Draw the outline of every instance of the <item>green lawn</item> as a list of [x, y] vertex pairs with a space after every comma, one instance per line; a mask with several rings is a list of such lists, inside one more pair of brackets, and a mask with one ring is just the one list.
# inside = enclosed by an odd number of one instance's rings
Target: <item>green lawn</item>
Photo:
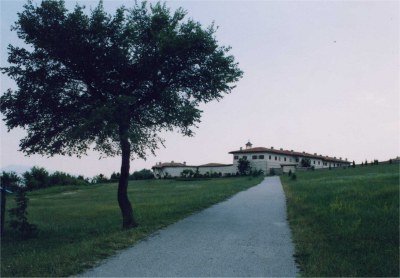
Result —
[[[135, 209], [135, 214], [140, 225], [137, 229], [125, 231], [121, 230], [121, 217], [116, 198], [116, 184], [54, 187], [29, 193], [29, 221], [38, 226], [39, 233], [37, 238], [24, 241], [19, 241], [13, 237], [12, 231], [6, 226], [5, 234], [2, 240], [1, 251], [1, 276], [67, 276], [76, 274], [93, 265], [101, 259], [113, 254], [117, 250], [130, 246], [137, 241], [166, 226], [193, 213], [223, 200], [240, 191], [255, 185], [261, 181], [263, 177], [255, 178], [246, 177], [242, 178], [222, 178], [200, 181], [185, 181], [163, 180], [137, 181], [131, 182], [129, 186], [129, 195]], [[13, 199], [9, 197], [7, 204], [7, 210], [14, 205]]]
[[296, 252], [296, 258], [301, 270], [301, 276], [388, 276], [399, 277], [399, 164], [394, 164], [376, 165], [346, 169], [324, 170], [297, 173], [297, 180], [292, 180], [287, 177], [282, 178], [287, 198], [288, 216], [294, 239]]

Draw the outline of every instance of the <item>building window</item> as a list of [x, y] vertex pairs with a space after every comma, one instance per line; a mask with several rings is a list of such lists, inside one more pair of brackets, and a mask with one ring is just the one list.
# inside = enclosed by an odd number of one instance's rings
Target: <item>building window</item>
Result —
[[257, 159], [257, 155], [253, 155], [252, 158], [253, 159]]
[[313, 164], [315, 165], [315, 160], [313, 160]]
[[242, 159], [247, 160], [247, 156], [242, 156]]
[[277, 156], [275, 156], [275, 160], [277, 160]]
[[320, 161], [318, 161], [318, 165], [320, 165]]
[[258, 159], [259, 158], [260, 159], [264, 159], [264, 155], [259, 155]]
[[299, 158], [296, 158], [295, 161], [298, 162], [299, 162]]
[[238, 156], [234, 156], [234, 160], [237, 160], [239, 157]]
[[284, 161], [288, 160], [286, 158], [286, 157], [284, 157]]
[[271, 155], [269, 155], [269, 160], [271, 160]]

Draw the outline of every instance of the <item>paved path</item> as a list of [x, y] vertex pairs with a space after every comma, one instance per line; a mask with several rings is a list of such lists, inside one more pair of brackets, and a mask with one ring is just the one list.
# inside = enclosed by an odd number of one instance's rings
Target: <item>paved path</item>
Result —
[[171, 277], [182, 276], [188, 277], [221, 276], [237, 277], [258, 276], [296, 276], [298, 272], [293, 257], [294, 250], [286, 217], [285, 197], [279, 177], [269, 177], [258, 185], [246, 191], [237, 194], [225, 202], [220, 203], [176, 223], [130, 248], [107, 260], [99, 266], [81, 275], [84, 276], [110, 276], [114, 277], [129, 276], [167, 276]]

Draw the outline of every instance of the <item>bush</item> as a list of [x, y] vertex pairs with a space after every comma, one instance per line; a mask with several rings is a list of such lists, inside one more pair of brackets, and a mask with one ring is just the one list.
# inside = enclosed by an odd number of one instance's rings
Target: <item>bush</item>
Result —
[[[136, 171], [132, 174], [129, 177], [130, 180], [140, 180], [153, 179], [155, 178], [153, 173], [151, 170], [145, 169], [143, 169], [139, 171]], [[169, 178], [170, 176], [167, 172], [164, 176], [164, 178]]]
[[295, 173], [291, 175], [291, 179], [294, 180], [298, 179], [297, 178], [296, 174]]
[[303, 158], [301, 161], [301, 167], [310, 167], [311, 165], [311, 160], [307, 158]]
[[189, 169], [186, 169], [184, 170], [180, 173], [180, 176], [183, 178], [190, 178], [194, 177], [194, 173], [195, 174], [193, 170]]
[[105, 175], [101, 174], [94, 176], [91, 181], [92, 184], [106, 183], [110, 181]]
[[289, 176], [293, 175], [292, 174], [292, 170], [289, 170], [288, 175]]
[[252, 171], [252, 175], [253, 177], [257, 177], [265, 174], [264, 173], [261, 169], [257, 170]]

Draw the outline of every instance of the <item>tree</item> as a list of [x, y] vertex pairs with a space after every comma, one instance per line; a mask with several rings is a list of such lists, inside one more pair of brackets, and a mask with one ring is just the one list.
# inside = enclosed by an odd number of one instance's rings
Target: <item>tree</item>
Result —
[[10, 216], [11, 216], [10, 225], [15, 231], [17, 236], [22, 239], [27, 239], [35, 235], [37, 231], [36, 225], [30, 224], [27, 218], [28, 213], [27, 210], [29, 200], [26, 195], [26, 188], [19, 187], [15, 195], [15, 199], [16, 207], [9, 210]]
[[47, 187], [50, 185], [50, 181], [49, 174], [47, 170], [41, 167], [35, 167], [37, 166], [33, 167], [32, 167], [30, 171], [26, 171], [23, 175], [25, 186], [27, 190], [33, 190]]
[[355, 161], [353, 159], [352, 166], [354, 169], [356, 165], [355, 166]]
[[303, 158], [301, 161], [301, 167], [310, 167], [311, 165], [311, 160], [307, 158]]
[[151, 170], [147, 169], [143, 169], [139, 171], [136, 171], [132, 174], [129, 177], [130, 180], [141, 180], [150, 179], [154, 179], [154, 174]]
[[238, 166], [237, 166], [239, 174], [241, 175], [245, 175], [249, 174], [250, 170], [250, 162], [246, 159], [240, 158], [238, 161]]
[[230, 93], [243, 74], [233, 56], [229, 55], [229, 47], [219, 46], [215, 36], [216, 29], [213, 25], [207, 28], [192, 20], [185, 20], [186, 12], [180, 8], [172, 12], [163, 4], [150, 5], [138, 2], [130, 9], [119, 7], [113, 16], [105, 12], [101, 2], [88, 15], [79, 4], [70, 12], [66, 9], [63, 1], [45, 0], [37, 7], [30, 0], [18, 15], [18, 20], [12, 28], [29, 47], [8, 46], [8, 61], [11, 65], [1, 71], [16, 81], [18, 90], [9, 90], [2, 95], [0, 110], [5, 116], [5, 122], [9, 129], [21, 127], [27, 131], [27, 136], [20, 141], [20, 149], [27, 154], [58, 155], [85, 155], [88, 149], [93, 148], [105, 156], [121, 155], [121, 167], [117, 197], [123, 219], [123, 228], [137, 226], [127, 194], [130, 160], [134, 157], [145, 158], [148, 152], [154, 153], [163, 140], [159, 135], [162, 130], [177, 130], [188, 137], [193, 135], [192, 129], [200, 120], [202, 110], [198, 109], [199, 104], [221, 99], [225, 93]]

